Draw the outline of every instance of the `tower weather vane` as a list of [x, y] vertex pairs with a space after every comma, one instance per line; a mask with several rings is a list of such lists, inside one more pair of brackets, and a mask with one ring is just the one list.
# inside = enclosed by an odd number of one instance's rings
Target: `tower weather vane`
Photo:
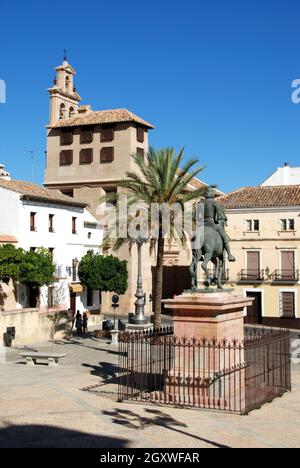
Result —
[[67, 61], [67, 50], [65, 47], [64, 52], [64, 61]]

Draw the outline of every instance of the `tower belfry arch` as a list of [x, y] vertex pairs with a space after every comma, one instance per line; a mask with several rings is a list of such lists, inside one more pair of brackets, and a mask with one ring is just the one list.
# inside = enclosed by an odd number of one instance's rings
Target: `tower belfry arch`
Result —
[[48, 89], [50, 96], [50, 126], [55, 125], [59, 120], [72, 117], [78, 112], [79, 103], [81, 99], [74, 86], [74, 77], [76, 72], [67, 60], [66, 49], [64, 52], [64, 59], [63, 64], [55, 68], [56, 75], [53, 86]]

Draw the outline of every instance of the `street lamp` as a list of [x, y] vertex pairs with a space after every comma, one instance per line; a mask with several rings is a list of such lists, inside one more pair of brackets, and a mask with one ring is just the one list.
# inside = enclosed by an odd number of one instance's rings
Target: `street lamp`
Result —
[[135, 296], [137, 299], [135, 303], [135, 314], [130, 316], [129, 323], [135, 325], [143, 325], [147, 324], [147, 320], [145, 317], [145, 310], [144, 312], [145, 304], [145, 295], [143, 291], [142, 272], [142, 245], [148, 243], [149, 239], [147, 236], [141, 234], [132, 240], [137, 244], [138, 262], [137, 290]]

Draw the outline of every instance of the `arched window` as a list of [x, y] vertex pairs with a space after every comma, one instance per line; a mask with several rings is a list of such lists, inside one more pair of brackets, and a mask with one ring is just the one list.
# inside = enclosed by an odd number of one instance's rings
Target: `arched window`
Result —
[[70, 107], [69, 112], [69, 117], [73, 117], [75, 115], [75, 111], [74, 107]]
[[71, 92], [70, 87], [71, 81], [69, 76], [67, 74], [65, 81], [65, 85], [66, 91], [70, 93]]
[[66, 107], [64, 103], [63, 102], [60, 106], [60, 112], [59, 117], [60, 119], [64, 119], [65, 117]]

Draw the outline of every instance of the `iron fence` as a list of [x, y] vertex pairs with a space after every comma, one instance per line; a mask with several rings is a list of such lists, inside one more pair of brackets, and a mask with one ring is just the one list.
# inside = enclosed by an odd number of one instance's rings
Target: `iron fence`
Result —
[[149, 402], [157, 404], [226, 411], [244, 414], [283, 394], [291, 389], [291, 376], [289, 346], [289, 331], [246, 328], [244, 342], [222, 340], [188, 339], [175, 337], [172, 328], [161, 329], [154, 332], [138, 333], [122, 332], [119, 337], [119, 363], [118, 396], [119, 401]]

